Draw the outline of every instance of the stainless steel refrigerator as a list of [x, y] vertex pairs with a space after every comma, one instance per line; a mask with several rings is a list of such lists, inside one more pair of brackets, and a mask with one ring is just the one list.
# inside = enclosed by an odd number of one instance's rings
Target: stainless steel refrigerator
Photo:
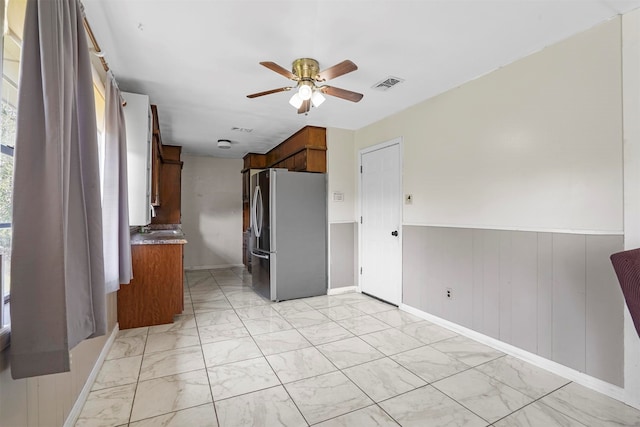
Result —
[[327, 294], [327, 180], [325, 174], [297, 172], [290, 172], [285, 169], [268, 169], [258, 173], [253, 180], [251, 212], [252, 234], [251, 238], [252, 270], [252, 285], [257, 292], [273, 301], [279, 301]]

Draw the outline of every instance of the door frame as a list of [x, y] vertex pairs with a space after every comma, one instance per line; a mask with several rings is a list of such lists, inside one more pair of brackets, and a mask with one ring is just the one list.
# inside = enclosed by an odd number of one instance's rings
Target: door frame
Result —
[[363, 204], [362, 195], [362, 182], [363, 176], [361, 172], [362, 168], [362, 158], [365, 154], [387, 148], [394, 145], [398, 145], [399, 153], [398, 159], [399, 165], [399, 187], [398, 214], [399, 222], [398, 227], [400, 251], [399, 250], [400, 276], [398, 279], [398, 287], [396, 290], [396, 297], [399, 306], [403, 304], [402, 296], [403, 282], [403, 205], [404, 198], [403, 193], [403, 137], [400, 136], [387, 141], [360, 149], [358, 153], [358, 168], [356, 172], [358, 175], [358, 211], [357, 215], [358, 237], [357, 291], [362, 292], [362, 279], [363, 257], [362, 245], [363, 233], [361, 220], [363, 211], [362, 204]]

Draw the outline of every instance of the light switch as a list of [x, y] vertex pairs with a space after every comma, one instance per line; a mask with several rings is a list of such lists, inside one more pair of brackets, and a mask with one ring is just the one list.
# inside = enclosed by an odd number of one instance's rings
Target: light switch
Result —
[[333, 201], [336, 202], [343, 202], [344, 200], [344, 193], [342, 192], [333, 192]]

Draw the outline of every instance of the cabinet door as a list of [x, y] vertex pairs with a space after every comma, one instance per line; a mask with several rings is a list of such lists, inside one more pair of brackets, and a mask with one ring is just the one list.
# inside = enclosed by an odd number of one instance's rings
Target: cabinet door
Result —
[[305, 150], [298, 153], [294, 156], [294, 170], [297, 171], [306, 171], [307, 167], [307, 150]]
[[129, 215], [130, 225], [135, 226], [149, 225], [150, 219], [151, 195], [151, 116], [149, 96], [123, 92], [122, 95], [127, 104], [124, 108], [127, 140], [127, 160]]
[[250, 189], [250, 170], [247, 170], [242, 173], [242, 190], [243, 188], [242, 198], [243, 202], [245, 202], [249, 201], [250, 197], [251, 190]]
[[152, 149], [152, 171], [151, 194], [151, 203], [155, 208], [161, 205], [160, 191], [161, 185], [162, 167], [162, 163], [159, 149], [160, 143], [158, 138], [154, 134], [153, 138]]

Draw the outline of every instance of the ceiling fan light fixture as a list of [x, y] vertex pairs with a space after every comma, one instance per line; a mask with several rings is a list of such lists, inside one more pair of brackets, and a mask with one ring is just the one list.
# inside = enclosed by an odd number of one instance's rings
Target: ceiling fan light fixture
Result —
[[313, 92], [312, 88], [310, 84], [306, 82], [304, 82], [304, 83], [300, 85], [298, 92], [299, 97], [304, 101], [311, 99]]
[[299, 95], [298, 93], [294, 93], [294, 95], [290, 98], [289, 102], [294, 108], [299, 109], [301, 106], [303, 102], [303, 100]]
[[322, 94], [320, 90], [315, 90], [311, 98], [312, 105], [317, 108], [318, 107], [323, 103], [326, 99]]
[[273, 62], [260, 62], [261, 65], [295, 82], [295, 87], [283, 87], [260, 92], [247, 95], [247, 98], [255, 98], [286, 91], [294, 90], [295, 92], [288, 102], [297, 110], [298, 114], [308, 114], [311, 107], [319, 107], [325, 100], [325, 94], [353, 102], [358, 102], [363, 98], [362, 94], [341, 88], [324, 85], [324, 82], [354, 71], [359, 68], [352, 61], [345, 60], [320, 72], [318, 61], [311, 58], [298, 58], [292, 62], [292, 70], [290, 71]]

